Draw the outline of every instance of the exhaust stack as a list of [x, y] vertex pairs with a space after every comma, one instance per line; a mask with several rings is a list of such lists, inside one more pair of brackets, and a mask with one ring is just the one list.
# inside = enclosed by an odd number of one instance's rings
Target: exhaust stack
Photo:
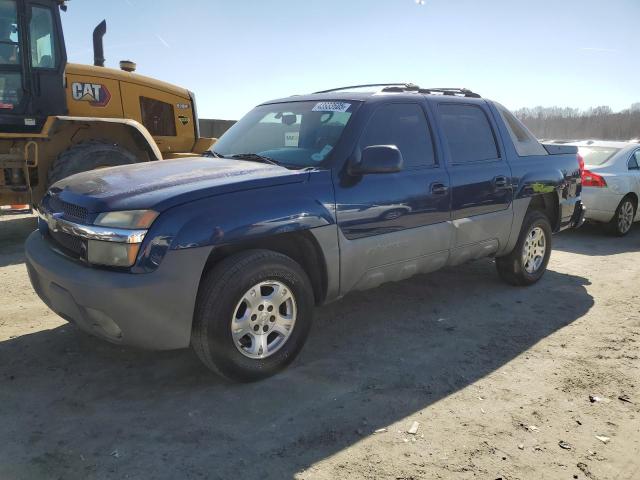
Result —
[[105, 19], [95, 27], [93, 34], [94, 63], [95, 66], [104, 67], [105, 61], [104, 55], [103, 38], [106, 33], [107, 27]]

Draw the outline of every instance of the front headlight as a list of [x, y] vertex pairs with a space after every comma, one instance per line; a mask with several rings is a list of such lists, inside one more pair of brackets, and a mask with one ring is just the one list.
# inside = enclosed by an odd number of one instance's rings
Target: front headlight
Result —
[[101, 213], [97, 217], [94, 224], [98, 226], [107, 227], [127, 229], [144, 229], [149, 228], [158, 215], [158, 213], [152, 210], [131, 210], [129, 211], [118, 211]]
[[141, 245], [141, 240], [146, 232], [158, 215], [154, 210], [131, 210], [129, 211], [121, 211], [107, 212], [99, 214], [94, 222], [94, 226], [115, 230], [111, 231], [107, 230], [105, 239], [89, 239], [87, 243], [87, 259], [90, 264], [120, 267], [129, 267], [134, 264]]

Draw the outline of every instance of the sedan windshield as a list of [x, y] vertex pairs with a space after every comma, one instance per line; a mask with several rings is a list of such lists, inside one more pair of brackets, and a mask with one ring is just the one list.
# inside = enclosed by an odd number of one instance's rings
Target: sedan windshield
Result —
[[255, 108], [225, 133], [213, 147], [214, 154], [218, 156], [258, 161], [262, 158], [292, 168], [301, 168], [317, 166], [327, 158], [335, 147], [356, 107], [356, 102], [330, 101], [301, 101], [263, 105]]
[[602, 147], [591, 146], [587, 147], [579, 147], [579, 153], [583, 158], [586, 165], [601, 165], [605, 163], [614, 155], [620, 150], [619, 148], [609, 147]]

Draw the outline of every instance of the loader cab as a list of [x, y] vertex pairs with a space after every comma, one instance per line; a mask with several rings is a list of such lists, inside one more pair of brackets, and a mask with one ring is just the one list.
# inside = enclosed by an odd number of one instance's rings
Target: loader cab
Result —
[[64, 70], [66, 63], [66, 54], [60, 18], [60, 8], [63, 2], [56, 0], [0, 0], [0, 132], [15, 133], [32, 133], [40, 131], [46, 118], [51, 115], [63, 115], [67, 112], [64, 84]]

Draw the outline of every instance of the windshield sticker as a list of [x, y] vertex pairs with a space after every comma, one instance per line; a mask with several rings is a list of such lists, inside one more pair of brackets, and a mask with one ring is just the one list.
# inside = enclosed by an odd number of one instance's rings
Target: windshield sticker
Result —
[[298, 147], [299, 139], [299, 132], [287, 132], [286, 134], [285, 132], [285, 137], [284, 146], [287, 147]]
[[311, 155], [312, 160], [319, 162], [323, 160], [331, 151], [333, 148], [332, 146], [327, 144], [320, 152], [315, 153]]
[[345, 112], [350, 108], [351, 104], [344, 102], [328, 101], [326, 102], [319, 102], [313, 107], [312, 111], [317, 112], [341, 112], [341, 113]]

